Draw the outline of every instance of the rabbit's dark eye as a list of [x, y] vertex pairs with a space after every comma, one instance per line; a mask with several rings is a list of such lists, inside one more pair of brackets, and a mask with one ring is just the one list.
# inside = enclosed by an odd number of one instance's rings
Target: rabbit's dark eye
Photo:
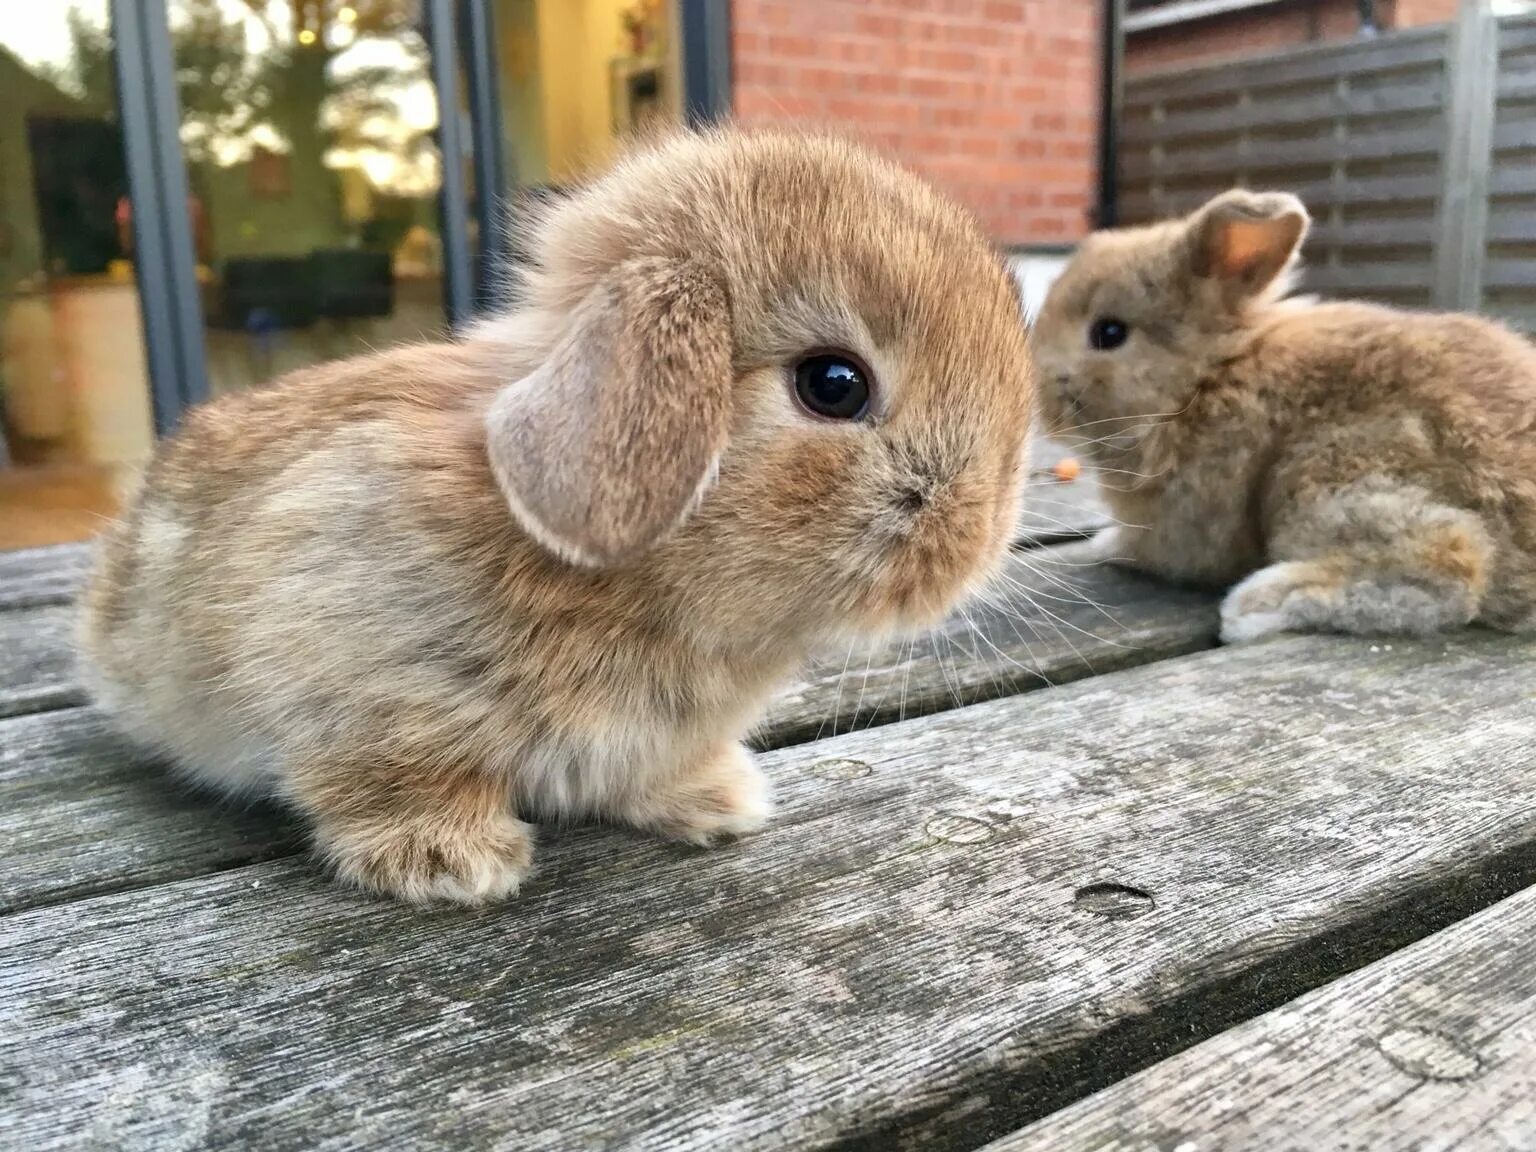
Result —
[[868, 412], [870, 397], [869, 375], [857, 361], [847, 354], [831, 352], [808, 355], [795, 366], [795, 391], [800, 402], [809, 412], [824, 418], [836, 420], [858, 420]]
[[1125, 343], [1129, 335], [1129, 326], [1117, 318], [1100, 318], [1091, 325], [1089, 331], [1089, 343], [1095, 350], [1110, 351], [1120, 347]]

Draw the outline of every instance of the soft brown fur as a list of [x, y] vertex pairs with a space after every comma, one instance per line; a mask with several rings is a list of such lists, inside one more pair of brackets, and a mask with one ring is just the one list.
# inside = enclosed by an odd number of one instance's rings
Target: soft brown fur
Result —
[[[767, 816], [766, 783], [739, 742], [776, 687], [818, 643], [931, 625], [1001, 561], [1014, 522], [1031, 382], [1013, 282], [971, 218], [906, 172], [829, 137], [722, 132], [682, 136], [634, 155], [541, 222], [521, 307], [452, 343], [408, 348], [312, 369], [198, 410], [159, 452], [124, 522], [108, 537], [90, 594], [84, 634], [103, 698], [128, 732], [167, 752], [184, 771], [226, 790], [278, 794], [313, 819], [317, 844], [345, 880], [413, 900], [481, 901], [512, 893], [530, 865], [530, 817], [602, 817], [699, 843], [753, 829]], [[815, 420], [796, 406], [791, 369], [802, 353], [825, 346], [857, 352], [877, 376], [872, 418], [852, 424]]]
[[[1308, 220], [1300, 201], [1286, 194], [1233, 191], [1183, 220], [1091, 236], [1047, 296], [1033, 334], [1043, 429], [1077, 441], [1102, 472], [1107, 500], [1121, 524], [1102, 537], [1101, 554], [1169, 578], [1233, 588], [1223, 604], [1223, 636], [1238, 641], [1288, 629], [1420, 634], [1479, 620], [1507, 630], [1536, 627], [1536, 348], [1496, 323], [1470, 316], [1414, 314], [1363, 304], [1284, 299]], [[1130, 339], [1112, 351], [1090, 347], [1090, 326], [1108, 317], [1128, 325]]]

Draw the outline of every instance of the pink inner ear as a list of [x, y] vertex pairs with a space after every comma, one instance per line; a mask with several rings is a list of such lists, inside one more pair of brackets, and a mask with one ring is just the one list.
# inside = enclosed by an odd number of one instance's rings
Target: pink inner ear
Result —
[[1221, 274], [1228, 277], [1247, 277], [1261, 271], [1272, 269], [1285, 259], [1288, 252], [1280, 250], [1286, 239], [1286, 229], [1283, 221], [1266, 220], [1262, 221], [1232, 220], [1224, 226], [1218, 265]]

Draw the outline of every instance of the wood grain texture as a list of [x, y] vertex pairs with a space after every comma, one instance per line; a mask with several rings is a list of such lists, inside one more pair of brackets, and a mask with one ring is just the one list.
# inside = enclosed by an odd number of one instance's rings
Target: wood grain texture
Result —
[[815, 665], [771, 707], [756, 743], [759, 748], [778, 747], [1095, 675], [1209, 647], [1215, 643], [1217, 620], [1213, 596], [1166, 585], [1109, 566], [1089, 563], [1085, 544], [1066, 544], [1017, 552], [995, 589], [928, 636], [832, 658]]
[[245, 809], [183, 789], [165, 770], [124, 745], [95, 708], [72, 708], [0, 721], [0, 912], [186, 877], [299, 851], [298, 831], [269, 811]]
[[1396, 954], [1138, 1074], [987, 1148], [985, 1152], [1143, 1152], [1150, 1148], [1210, 1148], [1230, 1152], [1319, 1152], [1366, 1149], [1376, 1152], [1419, 1152], [1430, 1149], [1526, 1151], [1536, 1146], [1536, 902], [1533, 887]]
[[[1081, 567], [1081, 547], [1033, 551], [1016, 559], [994, 607], [978, 606], [931, 637], [812, 668], [772, 706], [756, 737], [759, 747], [776, 747], [812, 739], [820, 732], [848, 730], [1066, 681], [1214, 644], [1217, 620], [1212, 599], [1103, 567]], [[270, 818], [210, 807], [210, 801], [183, 794], [164, 771], [111, 737], [95, 709], [70, 709], [55, 715], [0, 722], [0, 812], [0, 909], [12, 911], [91, 894], [178, 879], [295, 850], [295, 832], [277, 833]], [[0, 676], [0, 702], [78, 699], [67, 650], [42, 632], [23, 640], [20, 657], [0, 657], [0, 668], [14, 663], [16, 674]], [[27, 668], [49, 670], [29, 684], [23, 674]]]
[[41, 548], [0, 551], [0, 611], [46, 605], [63, 605], [74, 598], [89, 568], [92, 553], [90, 544], [69, 544]]
[[74, 613], [70, 606], [47, 606], [0, 611], [0, 718], [80, 704], [86, 699], [77, 674], [73, 652]]
[[73, 1148], [84, 1131], [111, 1148], [413, 1149], [973, 1148], [1228, 1026], [1382, 955], [1536, 879], [1536, 813], [1526, 799], [1536, 750], [1530, 642], [1472, 633], [1422, 645], [1311, 638], [1214, 651], [762, 756], [783, 803], [776, 823], [751, 840], [706, 854], [595, 828], [546, 834], [538, 874], [514, 903], [488, 911], [421, 913], [333, 890], [302, 860], [279, 861], [0, 919], [0, 1132], [9, 1147]]

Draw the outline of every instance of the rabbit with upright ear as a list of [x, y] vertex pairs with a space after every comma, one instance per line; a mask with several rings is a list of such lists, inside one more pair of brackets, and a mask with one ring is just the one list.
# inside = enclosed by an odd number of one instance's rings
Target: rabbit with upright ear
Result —
[[1238, 191], [1223, 194], [1183, 220], [1091, 235], [1050, 290], [1033, 333], [1043, 430], [1076, 441], [1102, 472], [1106, 500], [1120, 522], [1098, 542], [1102, 555], [1177, 580], [1232, 587], [1222, 605], [1222, 637], [1236, 642], [1287, 630], [1425, 634], [1477, 620], [1504, 629], [1536, 628], [1536, 348], [1496, 323], [1466, 315], [1415, 314], [1361, 303], [1323, 303], [1286, 297], [1309, 221], [1304, 206], [1290, 194]]
[[520, 306], [449, 343], [411, 347], [298, 372], [270, 387], [224, 398], [195, 412], [160, 450], [124, 520], [107, 538], [88, 596], [84, 633], [100, 696], [123, 727], [197, 780], [230, 792], [276, 795], [309, 817], [317, 847], [345, 881], [413, 901], [481, 902], [511, 894], [530, 868], [533, 818], [603, 818], [698, 844], [756, 829], [770, 812], [766, 782], [739, 741], [777, 688], [819, 643], [931, 626], [1002, 562], [1014, 524], [1032, 381], [1015, 291], [1001, 261], [971, 217], [909, 174], [853, 145], [818, 136], [721, 131], [680, 136], [638, 153], [549, 211], [536, 228]]

